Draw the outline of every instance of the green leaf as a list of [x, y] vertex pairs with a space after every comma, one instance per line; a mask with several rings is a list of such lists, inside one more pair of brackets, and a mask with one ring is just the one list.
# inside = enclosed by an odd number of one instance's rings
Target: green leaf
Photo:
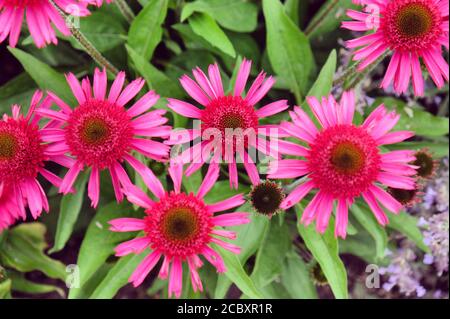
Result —
[[316, 80], [311, 88], [308, 92], [307, 96], [313, 96], [319, 99], [330, 94], [333, 84], [334, 75], [336, 70], [337, 62], [337, 54], [335, 49], [329, 55]]
[[182, 184], [185, 189], [187, 193], [192, 193], [196, 194], [203, 180], [201, 170], [197, 170], [196, 172], [192, 174], [189, 178], [183, 178], [182, 183]]
[[[88, 228], [80, 248], [77, 262], [80, 272], [80, 287], [86, 283], [114, 252], [114, 248], [120, 243], [133, 238], [137, 234], [129, 233], [123, 233], [110, 231], [108, 222], [114, 219], [139, 215], [132, 208], [130, 204], [126, 202], [119, 204], [113, 202], [99, 209], [92, 220]], [[74, 288], [69, 291], [69, 299], [77, 298], [80, 293], [80, 288]]]
[[213, 18], [222, 26], [227, 29], [238, 32], [253, 32], [257, 26], [257, 19], [258, 9], [255, 4], [242, 0], [199, 0], [186, 4], [183, 8], [181, 15], [181, 20], [182, 22], [196, 12], [200, 12], [209, 14]]
[[189, 23], [194, 33], [201, 37], [215, 47], [216, 47], [226, 54], [232, 57], [236, 57], [236, 53], [234, 48], [227, 36], [210, 15], [203, 13], [196, 13], [189, 18]]
[[[257, 214], [251, 214], [249, 217], [251, 221], [250, 223], [234, 227], [233, 230], [237, 233], [237, 237], [234, 243], [241, 248], [241, 252], [239, 255], [239, 260], [243, 266], [251, 256], [254, 255], [263, 242], [265, 236], [269, 229], [269, 219], [265, 216]], [[219, 275], [214, 295], [214, 298], [219, 299], [224, 298], [228, 290], [232, 283], [227, 277]], [[236, 211], [248, 211], [251, 209], [248, 204], [245, 204]]]
[[409, 215], [407, 212], [403, 211], [398, 214], [391, 214], [389, 218], [389, 222], [388, 227], [396, 230], [408, 237], [412, 241], [422, 250], [427, 253], [430, 251], [429, 247], [425, 245], [423, 235], [421, 231], [418, 226], [418, 220], [416, 217]]
[[148, 251], [135, 256], [134, 254], [128, 256], [122, 257], [108, 273], [106, 276], [98, 286], [90, 297], [90, 299], [111, 299], [117, 294], [118, 290], [127, 284], [130, 277], [133, 272], [140, 263], [147, 255]]
[[52, 285], [37, 283], [27, 280], [22, 274], [14, 272], [9, 272], [9, 276], [12, 281], [12, 290], [24, 293], [35, 294], [45, 294], [55, 292], [59, 294], [63, 299], [65, 296], [64, 290], [56, 286]]
[[0, 262], [4, 265], [22, 272], [28, 272], [37, 270], [42, 272], [49, 277], [57, 279], [65, 280], [67, 274], [65, 265], [58, 261], [50, 258], [44, 254], [43, 250], [47, 245], [44, 238], [46, 230], [45, 225], [38, 223], [29, 223], [27, 224], [22, 224], [10, 230], [4, 242], [0, 251]]
[[[322, 6], [316, 14], [309, 23], [311, 25], [315, 25], [312, 32], [307, 36], [311, 38], [315, 38], [338, 29], [340, 27], [341, 23], [346, 17], [346, 10], [355, 6], [352, 2], [352, 0], [327, 0]], [[324, 17], [324, 12], [327, 14]]]
[[353, 215], [358, 221], [369, 233], [375, 241], [376, 247], [376, 256], [379, 261], [384, 258], [386, 252], [388, 239], [386, 232], [379, 224], [368, 207], [365, 205], [356, 203], [351, 207], [351, 211]]
[[50, 90], [55, 93], [67, 103], [70, 105], [75, 103], [75, 99], [68, 85], [64, 76], [49, 66], [27, 53], [19, 49], [8, 47], [9, 51], [19, 60], [25, 70], [33, 79], [42, 90]]
[[23, 113], [27, 112], [29, 108], [29, 104], [32, 96], [37, 88], [35, 83], [27, 73], [24, 72], [7, 82], [7, 83], [0, 87], [0, 114], [9, 113], [11, 112], [11, 106], [15, 104], [20, 105]]
[[88, 299], [94, 292], [101, 283], [112, 268], [116, 263], [106, 262], [99, 268], [98, 269], [91, 277], [77, 292], [77, 298], [80, 299]]
[[404, 142], [396, 144], [389, 145], [384, 146], [390, 150], [420, 150], [426, 147], [435, 157], [441, 158], [449, 155], [449, 145], [448, 141], [424, 141]]
[[50, 254], [61, 251], [64, 248], [72, 233], [82, 207], [85, 190], [89, 174], [85, 172], [78, 177], [78, 179], [74, 185], [75, 193], [73, 193], [63, 196], [61, 202], [55, 238], [55, 242], [53, 248], [49, 252]]
[[291, 298], [298, 299], [317, 299], [318, 297], [316, 288], [314, 284], [311, 279], [310, 272], [308, 267], [301, 257], [297, 255], [293, 250], [287, 257], [284, 266], [282, 270], [281, 280], [284, 286], [289, 293]]
[[258, 287], [263, 287], [271, 283], [281, 272], [285, 257], [292, 245], [287, 223], [279, 224], [278, 220], [272, 220], [270, 224], [269, 231], [266, 232], [266, 236], [258, 251], [253, 272], [252, 272], [251, 277]]
[[238, 256], [235, 254], [216, 245], [215, 244], [215, 249], [219, 252], [222, 257], [225, 264], [227, 270], [224, 274], [246, 295], [253, 299], [262, 299], [263, 297], [257, 288], [252, 280], [247, 274], [243, 268]]
[[424, 110], [419, 106], [415, 105], [411, 107], [407, 106], [405, 102], [394, 98], [387, 97], [385, 98], [379, 98], [375, 100], [374, 105], [375, 108], [383, 102], [387, 108], [391, 110], [395, 110], [401, 117], [396, 126], [396, 130], [407, 130], [414, 131], [416, 135], [430, 137], [434, 137], [446, 135], [449, 133], [449, 118], [436, 116]]
[[226, 199], [238, 194], [243, 193], [249, 193], [250, 187], [239, 184], [239, 189], [230, 188], [230, 184], [228, 180], [223, 180], [225, 181], [220, 181], [216, 182], [210, 191], [206, 194], [204, 198], [205, 202], [210, 204], [218, 202]]
[[[307, 247], [320, 265], [329, 283], [334, 295], [338, 299], [344, 299], [348, 298], [347, 275], [345, 266], [339, 256], [338, 242], [333, 233], [334, 223], [330, 221], [327, 231], [323, 235], [317, 232], [313, 226], [306, 227], [300, 223], [298, 223], [298, 230]], [[300, 221], [302, 208], [297, 204], [297, 217]]]
[[0, 300], [3, 299], [9, 299], [11, 296], [11, 280], [6, 278], [4, 279], [0, 278]]
[[308, 39], [298, 28], [286, 14], [282, 5], [279, 0], [263, 0], [263, 10], [266, 22], [267, 32], [267, 47], [269, 59], [274, 70], [289, 85], [291, 90], [295, 96], [298, 104], [302, 99], [302, 95], [306, 92], [311, 75], [314, 71], [315, 67], [314, 59]]
[[164, 97], [170, 97], [179, 98], [184, 96], [183, 92], [177, 84], [176, 82], [169, 78], [162, 72], [156, 68], [148, 62], [138, 53], [132, 48], [130, 46], [126, 45], [129, 57], [130, 57], [137, 72], [144, 77], [150, 89], [154, 89], [159, 94]]
[[168, 4], [168, 0], [150, 0], [135, 18], [130, 27], [128, 37], [128, 45], [135, 50], [137, 54], [141, 55], [145, 61], [149, 61], [151, 58], [155, 49], [161, 40], [163, 32], [162, 26], [167, 14]]
[[300, 9], [300, 0], [286, 0], [285, 4], [284, 5], [286, 13], [295, 24], [298, 25], [300, 24], [300, 15], [299, 17]]
[[366, 230], [363, 229], [354, 236], [348, 237], [344, 240], [339, 240], [339, 249], [341, 254], [351, 254], [359, 257], [365, 261], [369, 264], [374, 264], [383, 265], [387, 262], [387, 257], [380, 261], [380, 260], [376, 258], [376, 248], [375, 243], [372, 237]]
[[[112, 49], [125, 42], [126, 36], [126, 31], [120, 22], [112, 15], [106, 12], [96, 11], [91, 14], [91, 15], [80, 20], [80, 30], [99, 52], [104, 52]], [[69, 40], [74, 48], [84, 50], [84, 48], [72, 37], [68, 37]]]

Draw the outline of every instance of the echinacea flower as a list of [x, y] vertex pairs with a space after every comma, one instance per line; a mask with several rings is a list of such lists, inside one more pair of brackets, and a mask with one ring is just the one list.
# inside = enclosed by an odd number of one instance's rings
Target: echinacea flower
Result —
[[331, 95], [327, 98], [323, 98], [321, 103], [314, 97], [308, 97], [307, 101], [321, 128], [319, 129], [304, 111], [297, 107], [290, 114], [292, 121], [281, 123], [282, 128], [292, 136], [307, 144], [307, 148], [301, 145], [298, 154], [289, 153], [305, 159], [288, 159], [272, 162], [269, 166], [269, 178], [303, 178], [303, 182], [288, 195], [282, 205], [285, 209], [293, 206], [316, 188], [317, 192], [304, 211], [301, 220], [306, 226], [316, 219], [316, 229], [322, 233], [326, 230], [333, 208], [333, 204], [337, 201], [335, 235], [345, 238], [348, 219], [348, 210], [355, 198], [362, 196], [373, 212], [378, 222], [382, 225], [388, 224], [388, 218], [379, 203], [393, 213], [398, 213], [402, 208], [401, 204], [382, 188], [383, 184], [389, 187], [410, 190], [417, 188], [413, 177], [416, 173], [415, 167], [409, 164], [414, 158], [414, 151], [403, 150], [381, 153], [380, 146], [398, 143], [413, 136], [413, 132], [405, 131], [388, 132], [396, 125], [400, 117], [394, 112], [388, 112], [383, 104], [376, 108], [359, 127], [353, 124], [355, 105], [353, 92], [345, 92], [339, 105]]
[[40, 116], [34, 113], [35, 107], [48, 108], [52, 103], [47, 99], [42, 100], [43, 92], [37, 91], [32, 98], [31, 105], [26, 116], [21, 115], [20, 106], [16, 105], [12, 106], [12, 117], [5, 114], [0, 121], [0, 231], [6, 228], [19, 219], [26, 220], [26, 208], [28, 207], [31, 214], [34, 219], [40, 216], [43, 210], [49, 212], [49, 206], [45, 192], [37, 179], [39, 174], [55, 186], [60, 186], [61, 182], [60, 178], [45, 168], [46, 161], [52, 161], [67, 167], [73, 165], [71, 160], [51, 153], [43, 140], [42, 131], [38, 126]]
[[249, 200], [251, 204], [253, 209], [258, 213], [262, 215], [268, 216], [270, 219], [273, 215], [282, 211], [281, 207], [280, 207], [285, 197], [284, 191], [279, 183], [270, 180], [266, 180], [257, 185], [253, 185], [252, 189], [249, 195]]
[[411, 207], [421, 202], [423, 193], [420, 186], [418, 186], [414, 189], [401, 189], [388, 187], [387, 192], [391, 195], [399, 202], [405, 207]]
[[174, 184], [174, 191], [165, 191], [160, 182], [156, 181], [151, 191], [158, 200], [153, 201], [142, 191], [133, 185], [126, 190], [127, 198], [132, 202], [144, 208], [147, 215], [142, 219], [130, 218], [121, 218], [110, 221], [112, 231], [121, 232], [143, 231], [143, 236], [123, 243], [116, 247], [116, 256], [124, 256], [132, 253], [141, 254], [147, 249], [153, 250], [144, 259], [129, 279], [135, 287], [139, 286], [162, 257], [163, 262], [158, 276], [163, 279], [169, 277], [169, 296], [180, 297], [182, 291], [183, 275], [183, 262], [188, 265], [191, 280], [194, 291], [202, 291], [202, 283], [198, 273], [198, 268], [202, 266], [201, 255], [220, 272], [226, 271], [225, 265], [219, 253], [214, 250], [213, 243], [236, 254], [240, 253], [240, 248], [219, 238], [235, 239], [237, 233], [222, 229], [222, 227], [242, 225], [249, 222], [246, 212], [225, 213], [218, 215], [214, 214], [242, 205], [245, 201], [242, 194], [236, 195], [223, 201], [212, 204], [206, 204], [204, 198], [218, 179], [220, 170], [217, 164], [211, 164], [205, 177], [196, 194], [182, 192], [181, 187], [183, 168], [181, 164], [172, 164], [168, 170]]
[[[212, 161], [223, 160], [228, 164], [231, 187], [237, 188], [238, 182], [237, 162], [242, 162], [252, 183], [256, 185], [260, 180], [258, 171], [253, 159], [249, 154], [249, 146], [254, 150], [258, 150], [265, 154], [274, 154], [266, 140], [257, 136], [258, 134], [267, 136], [273, 127], [277, 129], [277, 125], [260, 125], [260, 120], [288, 109], [287, 99], [271, 103], [256, 110], [255, 105], [264, 97], [273, 85], [275, 81], [271, 76], [266, 79], [266, 74], [261, 71], [244, 97], [242, 97], [251, 69], [251, 62], [244, 59], [238, 71], [233, 93], [225, 95], [218, 64], [210, 65], [208, 69], [208, 77], [199, 67], [193, 70], [195, 81], [185, 74], [180, 80], [181, 84], [188, 94], [197, 102], [202, 105], [201, 109], [189, 103], [175, 99], [169, 99], [168, 107], [182, 116], [199, 120], [201, 127], [189, 130], [185, 137], [176, 139], [176, 134], [166, 143], [175, 144], [182, 144], [192, 141], [201, 136], [203, 141], [184, 151], [180, 156], [192, 164], [185, 170], [188, 177], [199, 168], [212, 156]], [[278, 145], [281, 149], [283, 144]]]
[[431, 179], [435, 174], [439, 164], [433, 157], [431, 153], [426, 149], [421, 149], [414, 154], [415, 160], [412, 164], [418, 167], [417, 171], [417, 175], [421, 178], [426, 179]]
[[80, 172], [87, 166], [91, 169], [88, 190], [88, 194], [94, 208], [98, 205], [100, 190], [100, 170], [109, 170], [117, 200], [121, 201], [123, 197], [122, 188], [131, 182], [122, 164], [125, 160], [140, 174], [147, 185], [151, 185], [156, 178], [152, 171], [133, 156], [131, 152], [136, 151], [152, 159], [160, 161], [167, 158], [169, 151], [169, 146], [150, 138], [164, 138], [170, 135], [171, 127], [164, 125], [168, 120], [164, 115], [166, 110], [156, 110], [147, 112], [157, 101], [159, 97], [153, 90], [144, 95], [128, 109], [124, 108], [143, 88], [145, 81], [139, 78], [133, 81], [123, 89], [125, 78], [125, 72], [119, 72], [107, 95], [107, 79], [106, 70], [101, 71], [97, 68], [94, 75], [93, 92], [89, 78], [83, 79], [81, 85], [73, 73], [69, 73], [66, 78], [78, 103], [72, 108], [52, 92], [47, 92], [61, 111], [43, 109], [36, 110], [42, 115], [60, 123], [61, 127], [42, 130], [46, 141], [53, 143], [50, 147], [53, 154], [66, 155], [76, 160], [65, 176], [60, 187], [60, 192], [67, 194], [72, 187]]
[[[9, 44], [12, 48], [16, 46], [19, 38], [24, 17], [25, 16], [29, 31], [37, 47], [41, 48], [52, 43], [56, 45], [58, 41], [53, 25], [65, 36], [69, 36], [71, 33], [64, 20], [59, 13], [48, 0], [0, 0], [0, 44], [9, 36]], [[54, 0], [60, 9], [70, 15], [77, 17], [85, 16], [89, 14], [86, 5], [77, 0]]]
[[354, 0], [355, 3], [365, 6], [364, 12], [349, 9], [346, 14], [355, 21], [344, 21], [342, 27], [355, 31], [370, 32], [368, 34], [347, 42], [347, 48], [359, 48], [354, 54], [354, 60], [361, 61], [357, 69], [362, 70], [382, 56], [389, 49], [393, 54], [381, 86], [386, 89], [393, 82], [395, 91], [402, 94], [408, 90], [411, 77], [415, 95], [422, 96], [424, 92], [424, 81], [422, 73], [421, 61], [423, 62], [436, 85], [440, 88], [449, 80], [449, 67], [443, 56], [442, 47], [449, 48], [449, 0]]

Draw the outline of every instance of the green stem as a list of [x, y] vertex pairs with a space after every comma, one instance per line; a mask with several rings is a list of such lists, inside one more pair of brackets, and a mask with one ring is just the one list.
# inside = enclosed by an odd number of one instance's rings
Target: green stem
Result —
[[359, 67], [360, 62], [358, 62], [349, 67], [337, 78], [333, 81], [333, 87], [339, 86], [343, 84], [349, 77], [353, 77], [356, 74], [357, 70], [358, 65]]
[[92, 58], [96, 63], [103, 67], [109, 72], [114, 75], [117, 75], [120, 71], [100, 53], [95, 47], [85, 36], [77, 27], [68, 22], [69, 20], [68, 15], [63, 12], [53, 0], [49, 0], [53, 6], [58, 12], [64, 20], [71, 33], [73, 37], [85, 50]]
[[365, 69], [361, 72], [356, 74], [356, 75], [348, 85], [344, 85], [345, 90], [350, 90], [354, 88], [364, 80], [366, 76], [372, 72], [379, 64], [382, 61], [391, 53], [388, 49], [386, 52], [381, 55], [378, 59], [371, 64]]
[[337, 4], [338, 4], [339, 0], [332, 0], [330, 3], [317, 18], [312, 21], [305, 30], [304, 33], [308, 38], [318, 27], [320, 27], [325, 20], [325, 19], [331, 12]]
[[128, 4], [125, 0], [116, 0], [114, 1], [119, 10], [128, 22], [129, 23], [131, 24], [135, 18], [135, 14], [134, 13]]

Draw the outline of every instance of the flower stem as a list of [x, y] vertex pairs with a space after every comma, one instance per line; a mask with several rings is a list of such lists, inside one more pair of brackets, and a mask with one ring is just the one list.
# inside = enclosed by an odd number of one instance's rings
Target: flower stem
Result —
[[105, 68], [106, 70], [116, 76], [119, 72], [118, 69], [99, 52], [95, 47], [76, 26], [69, 22], [68, 16], [53, 0], [49, 0], [53, 6], [58, 12], [64, 20], [72, 35], [75, 40], [80, 44], [96, 63]]
[[319, 27], [323, 24], [322, 23], [327, 19], [325, 19], [331, 12], [337, 4], [338, 4], [339, 0], [332, 0], [318, 17], [311, 22], [307, 27], [304, 32], [304, 34], [308, 37]]
[[350, 90], [354, 88], [364, 80], [366, 76], [372, 72], [379, 64], [382, 61], [391, 53], [388, 49], [386, 52], [381, 55], [378, 59], [371, 64], [365, 69], [361, 72], [356, 74], [356, 75], [348, 85], [344, 85], [345, 90]]
[[135, 18], [135, 14], [134, 13], [128, 4], [125, 0], [115, 0], [114, 2], [122, 14], [128, 22], [129, 23], [131, 24]]
[[360, 63], [358, 62], [349, 67], [337, 78], [333, 81], [333, 87], [339, 86], [343, 84], [349, 77], [353, 77], [357, 71], [357, 67], [358, 67]]

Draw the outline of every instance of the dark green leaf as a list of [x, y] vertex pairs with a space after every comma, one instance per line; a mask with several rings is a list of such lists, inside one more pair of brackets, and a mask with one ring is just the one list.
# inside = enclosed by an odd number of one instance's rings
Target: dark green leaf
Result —
[[59, 214], [54, 246], [48, 253], [53, 253], [61, 251], [64, 248], [72, 233], [82, 207], [84, 195], [85, 190], [89, 174], [85, 172], [80, 175], [78, 179], [74, 185], [75, 192], [64, 196], [61, 201], [60, 210]]
[[144, 61], [149, 61], [152, 56], [155, 49], [161, 40], [163, 32], [162, 25], [165, 19], [167, 12], [168, 0], [150, 0], [136, 17], [130, 27], [128, 38], [128, 45], [136, 51], [136, 53], [143, 57]]
[[201, 37], [215, 47], [216, 47], [226, 54], [232, 57], [236, 57], [236, 53], [232, 43], [230, 41], [227, 36], [210, 15], [203, 13], [196, 13], [189, 18], [189, 23], [194, 33]]
[[[298, 230], [307, 247], [320, 265], [329, 283], [334, 295], [338, 299], [344, 299], [348, 298], [347, 275], [345, 266], [339, 256], [338, 242], [334, 235], [334, 222], [330, 221], [327, 231], [323, 235], [317, 232], [313, 225], [306, 227], [300, 223], [298, 223]], [[297, 217], [300, 221], [303, 209], [297, 204]]]
[[189, 17], [195, 12], [201, 12], [209, 14], [212, 17], [223, 27], [236, 32], [251, 32], [255, 30], [257, 25], [257, 17], [258, 9], [255, 4], [242, 0], [198, 0], [193, 2], [186, 4], [182, 10], [181, 21], [183, 21]]
[[31, 55], [19, 49], [9, 47], [10, 52], [18, 59], [28, 74], [29, 74], [42, 90], [50, 90], [57, 94], [61, 98], [70, 105], [75, 103], [74, 97], [63, 75]]
[[302, 101], [302, 95], [306, 92], [311, 75], [314, 71], [315, 67], [314, 59], [308, 39], [298, 28], [286, 14], [282, 5], [279, 0], [263, 0], [263, 8], [267, 29], [267, 48], [269, 57], [272, 67], [279, 76], [283, 77], [290, 87], [295, 96], [298, 104]]

